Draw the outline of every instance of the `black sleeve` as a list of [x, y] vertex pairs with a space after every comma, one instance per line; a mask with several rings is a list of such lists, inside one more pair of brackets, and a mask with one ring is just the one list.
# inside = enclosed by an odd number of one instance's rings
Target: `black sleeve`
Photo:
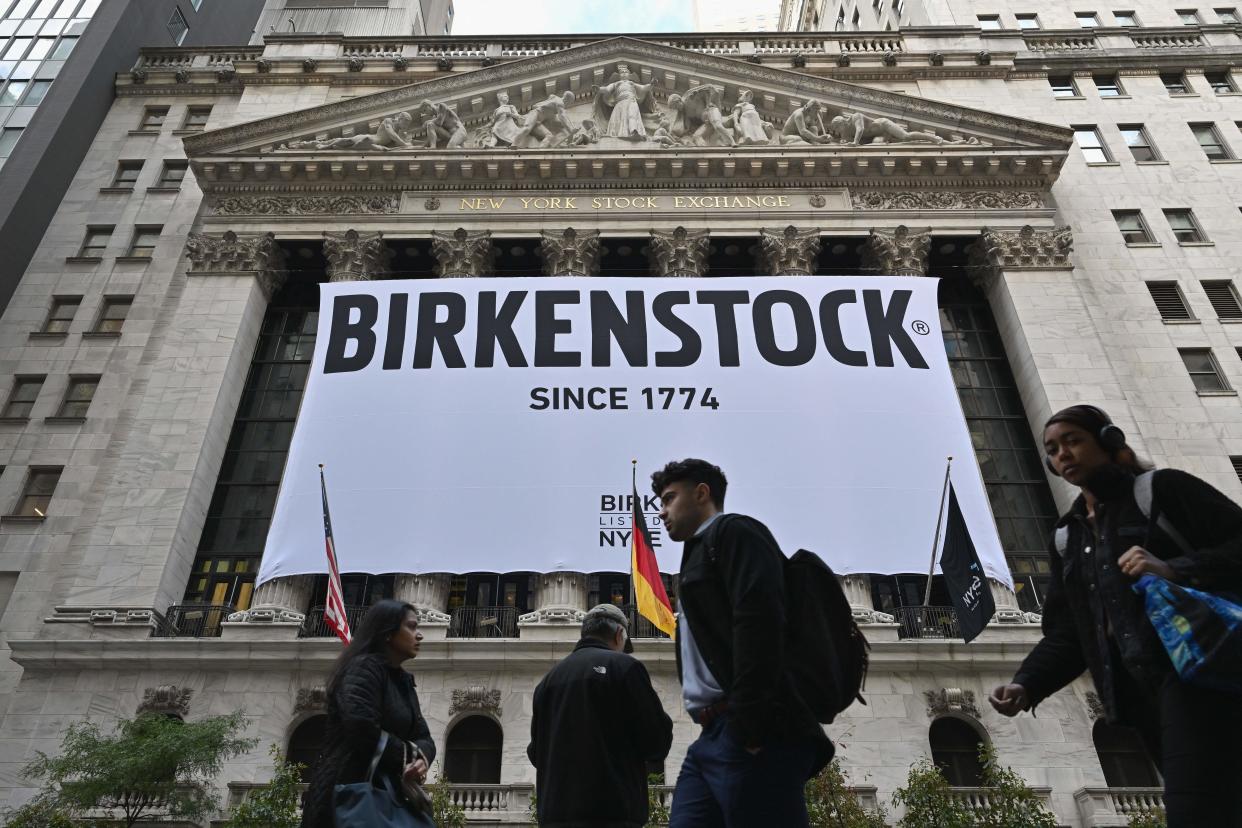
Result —
[[1032, 710], [1044, 699], [1066, 686], [1086, 670], [1086, 662], [1073, 617], [1067, 602], [1062, 580], [1062, 564], [1060, 555], [1053, 548], [1050, 552], [1051, 575], [1043, 609], [1042, 628], [1043, 636], [1023, 662], [1012, 680], [1026, 689]]
[[730, 522], [720, 538], [718, 562], [732, 608], [733, 618], [733, 681], [728, 698], [737, 737], [747, 747], [763, 746], [774, 729], [770, 725], [770, 718], [775, 712], [784, 659], [785, 637], [784, 556], [763, 531], [746, 520], [738, 519]]
[[631, 734], [644, 760], [651, 762], [665, 760], [671, 748], [673, 732], [672, 720], [663, 708], [645, 665], [636, 658], [625, 672], [622, 689], [630, 716]]
[[1154, 507], [1182, 534], [1193, 550], [1166, 561], [1178, 575], [1178, 581], [1186, 585], [1207, 590], [1232, 590], [1242, 588], [1242, 508], [1205, 481], [1180, 470], [1165, 469], [1156, 472], [1152, 482]]
[[531, 722], [530, 727], [530, 741], [527, 748], [527, 756], [532, 765], [537, 766], [537, 751], [538, 731], [540, 715], [540, 701], [544, 682], [540, 681], [533, 693]]
[[[362, 657], [355, 660], [347, 667], [336, 694], [342, 721], [342, 728], [352, 753], [369, 757], [373, 755], [380, 737], [385, 688], [388, 681], [387, 672], [381, 659], [372, 657]], [[400, 738], [390, 737], [381, 761], [381, 767], [387, 770], [401, 770], [404, 758], [404, 747]]]

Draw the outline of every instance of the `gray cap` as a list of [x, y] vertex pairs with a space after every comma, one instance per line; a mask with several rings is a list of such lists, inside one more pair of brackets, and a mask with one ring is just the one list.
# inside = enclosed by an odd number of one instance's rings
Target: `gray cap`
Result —
[[586, 614], [583, 620], [584, 625], [588, 621], [602, 617], [620, 624], [626, 633], [626, 639], [624, 651], [628, 653], [632, 652], [633, 648], [629, 631], [629, 620], [623, 611], [615, 605], [610, 603], [604, 603], [591, 608]]

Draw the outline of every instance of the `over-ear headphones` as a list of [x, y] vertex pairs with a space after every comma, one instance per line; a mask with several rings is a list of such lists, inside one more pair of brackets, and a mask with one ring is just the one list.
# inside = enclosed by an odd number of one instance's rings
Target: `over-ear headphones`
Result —
[[[1078, 405], [1066, 411], [1076, 411], [1103, 422], [1096, 432], [1095, 436], [1099, 444], [1111, 455], [1119, 451], [1127, 445], [1127, 439], [1123, 430], [1112, 422], [1111, 418], [1101, 409], [1095, 406], [1087, 405]], [[1045, 454], [1044, 462], [1049, 472], [1055, 476], [1060, 476], [1053, 464], [1051, 457]], [[1083, 425], [1080, 418], [1069, 416], [1061, 418], [1054, 418], [1055, 421], [1066, 422]]]

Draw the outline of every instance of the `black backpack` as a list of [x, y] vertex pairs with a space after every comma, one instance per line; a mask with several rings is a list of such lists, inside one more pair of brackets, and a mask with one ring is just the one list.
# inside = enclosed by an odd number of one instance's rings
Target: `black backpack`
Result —
[[[869, 662], [869, 643], [853, 618], [849, 603], [834, 572], [818, 555], [800, 548], [784, 565], [787, 628], [785, 668], [790, 675], [794, 689], [821, 723], [829, 723], [855, 701], [866, 704], [861, 694]], [[704, 541], [705, 554], [715, 564], [717, 539], [725, 524], [743, 516], [722, 514], [709, 528]], [[762, 523], [754, 521], [778, 548], [774, 538]]]

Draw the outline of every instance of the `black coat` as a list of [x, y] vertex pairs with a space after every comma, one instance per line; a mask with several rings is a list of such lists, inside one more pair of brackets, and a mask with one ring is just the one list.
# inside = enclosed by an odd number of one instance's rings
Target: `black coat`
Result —
[[[756, 519], [731, 514], [725, 523], [685, 542], [679, 579], [680, 626], [688, 623], [700, 654], [727, 696], [729, 727], [741, 745], [756, 747], [806, 740], [816, 743], [817, 751], [816, 773], [831, 759], [834, 749], [820, 724], [796, 692], [785, 669], [786, 615], [784, 575], [785, 558], [770, 531]], [[703, 541], [709, 536], [715, 537], [714, 560], [710, 560]], [[682, 674], [680, 647], [676, 648], [679, 680]]]
[[390, 737], [376, 775], [385, 774], [396, 784], [400, 782], [406, 750], [420, 749], [429, 764], [434, 759], [436, 750], [420, 708], [413, 677], [402, 668], [390, 666], [382, 655], [368, 654], [356, 658], [346, 669], [328, 697], [328, 719], [323, 749], [312, 769], [302, 820], [302, 828], [334, 828], [332, 800], [334, 785], [363, 782], [378, 744], [381, 730], [389, 733]]
[[627, 654], [612, 650], [596, 639], [582, 639], [571, 654], [555, 666], [535, 687], [528, 757], [537, 770], [536, 798], [539, 824], [545, 828], [564, 826], [645, 825], [648, 817], [647, 763], [661, 761], [668, 755], [672, 740], [672, 721], [665, 712], [642, 662]]
[[[1106, 467], [1089, 484], [1097, 499], [1094, 529], [1086, 519], [1085, 501], [1081, 496], [1057, 524], [1069, 530], [1063, 559], [1053, 542], [1049, 548], [1051, 579], [1043, 610], [1043, 637], [1025, 660], [1012, 680], [1026, 688], [1032, 708], [1089, 669], [1110, 722], [1122, 721], [1119, 689], [1136, 685], [1153, 693], [1174, 668], [1146, 615], [1141, 597], [1130, 588], [1135, 581], [1119, 571], [1116, 560], [1133, 546], [1141, 546], [1173, 567], [1182, 584], [1210, 592], [1233, 592], [1242, 587], [1242, 509], [1209, 484], [1185, 472], [1168, 469], [1155, 472], [1152, 482], [1153, 504], [1151, 517], [1144, 516], [1133, 495], [1134, 475], [1118, 467]], [[1193, 551], [1185, 552], [1155, 524], [1161, 514], [1181, 533]]]

